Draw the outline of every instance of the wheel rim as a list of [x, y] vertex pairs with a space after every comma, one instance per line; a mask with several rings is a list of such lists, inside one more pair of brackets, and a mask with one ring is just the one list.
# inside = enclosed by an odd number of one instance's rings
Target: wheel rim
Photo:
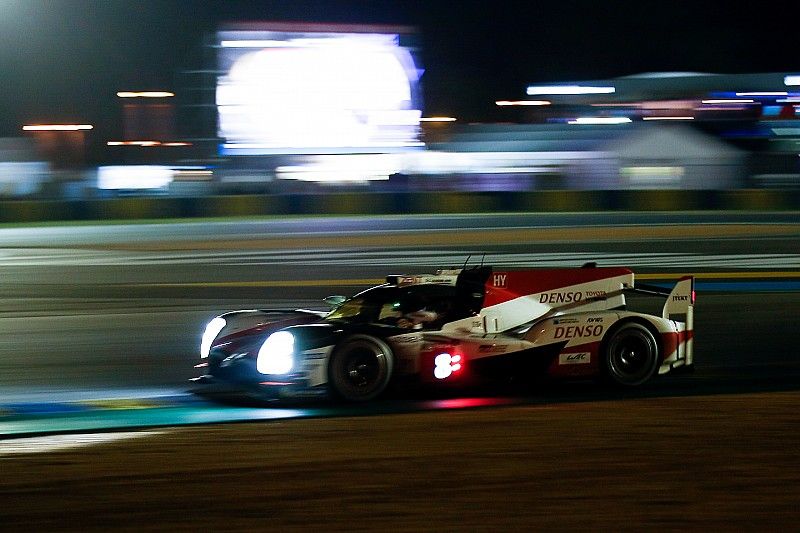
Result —
[[383, 357], [383, 353], [376, 353], [367, 349], [362, 348], [352, 351], [347, 359], [347, 363], [345, 371], [350, 386], [359, 389], [367, 388], [370, 384], [374, 382], [380, 373], [381, 367], [380, 361]]
[[656, 349], [652, 337], [647, 333], [638, 329], [629, 329], [618, 333], [611, 341], [608, 352], [608, 360], [611, 373], [619, 382], [635, 384], [648, 378], [653, 370]]
[[389, 369], [389, 363], [385, 353], [380, 347], [369, 342], [360, 341], [352, 343], [344, 352], [337, 355], [334, 366], [335, 385], [340, 394], [346, 398], [351, 400], [368, 399], [377, 394], [384, 388]]

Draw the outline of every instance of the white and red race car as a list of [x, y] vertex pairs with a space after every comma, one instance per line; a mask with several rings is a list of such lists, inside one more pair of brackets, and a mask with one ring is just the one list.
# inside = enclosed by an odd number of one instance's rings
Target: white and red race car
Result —
[[[671, 291], [657, 287], [634, 287], [634, 273], [627, 268], [585, 266], [581, 268], [496, 271], [489, 266], [440, 271], [431, 275], [387, 276], [387, 283], [365, 290], [350, 298], [332, 297], [325, 300], [334, 307], [327, 313], [299, 310], [244, 310], [223, 314], [208, 322], [201, 343], [198, 384], [231, 386], [269, 398], [296, 397], [330, 393], [348, 401], [368, 401], [382, 394], [394, 378], [412, 377], [429, 384], [464, 384], [497, 377], [545, 375], [559, 379], [601, 377], [622, 386], [635, 386], [677, 367], [691, 367], [693, 360], [693, 312], [695, 297], [693, 277], [682, 277]], [[626, 310], [626, 294], [634, 291], [666, 297], [661, 317]]]

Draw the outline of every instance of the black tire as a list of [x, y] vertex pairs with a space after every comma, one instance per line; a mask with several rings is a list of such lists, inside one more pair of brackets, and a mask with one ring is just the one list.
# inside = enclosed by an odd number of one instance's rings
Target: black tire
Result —
[[657, 370], [659, 362], [659, 350], [657, 341], [650, 330], [641, 324], [633, 322], [629, 322], [612, 331], [609, 337], [604, 341], [603, 356], [603, 362], [606, 378], [615, 384], [628, 387], [640, 385], [650, 379]]
[[392, 377], [394, 368], [394, 356], [390, 347], [381, 339], [367, 335], [352, 335], [341, 342], [332, 355], [328, 370], [328, 374], [331, 392], [338, 398], [352, 402], [360, 402], [372, 400], [385, 391]]

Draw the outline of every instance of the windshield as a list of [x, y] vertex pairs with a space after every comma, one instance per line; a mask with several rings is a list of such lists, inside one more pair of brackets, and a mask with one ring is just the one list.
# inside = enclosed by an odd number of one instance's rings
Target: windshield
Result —
[[334, 309], [326, 316], [326, 320], [342, 320], [361, 323], [378, 323], [397, 326], [429, 329], [441, 324], [452, 315], [451, 311], [455, 298], [455, 287], [431, 284], [403, 287], [385, 285], [369, 289], [350, 298]]
[[355, 322], [377, 322], [390, 316], [399, 315], [401, 306], [399, 289], [394, 286], [381, 286], [363, 292], [347, 300], [331, 311], [325, 318], [332, 320], [345, 320]]

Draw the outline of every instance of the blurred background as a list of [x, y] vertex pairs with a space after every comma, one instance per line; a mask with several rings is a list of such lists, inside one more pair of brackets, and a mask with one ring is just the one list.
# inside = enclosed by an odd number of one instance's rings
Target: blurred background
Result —
[[[260, 530], [263, 523], [331, 527], [457, 529], [474, 523], [484, 529], [597, 529], [598, 523], [725, 531], [797, 523], [797, 398], [800, 382], [796, 337], [800, 300], [800, 63], [797, 49], [798, 2], [740, 3], [567, 0], [548, 2], [497, 0], [0, 0], [0, 442], [11, 436], [165, 426], [137, 448], [93, 448], [88, 454], [9, 461], [0, 445], [0, 523], [14, 530], [103, 529], [143, 524], [222, 524], [225, 529]], [[522, 410], [497, 409], [450, 417], [446, 410], [504, 404], [504, 398], [388, 399], [357, 415], [439, 410], [406, 426], [401, 416], [352, 418], [356, 410], [288, 404], [269, 410], [212, 405], [189, 394], [204, 326], [218, 314], [235, 309], [326, 309], [323, 297], [355, 293], [394, 275], [482, 264], [504, 269], [576, 267], [588, 263], [634, 269], [638, 281], [669, 286], [689, 272], [697, 278], [696, 374], [659, 379], [636, 393], [581, 384], [520, 390]], [[259, 424], [180, 435], [167, 427], [188, 424], [310, 417], [303, 425]], [[640, 294], [631, 309], [659, 313], [664, 301]]]
[[555, 6], [520, 7], [517, 3], [451, 2], [289, 2], [76, 0], [72, 1], [1, 0], [0, 61], [6, 81], [0, 91], [0, 197], [5, 200], [36, 199], [80, 201], [128, 196], [201, 197], [238, 194], [455, 191], [460, 192], [795, 189], [800, 179], [800, 75], [792, 51], [792, 18], [723, 9], [713, 3], [656, 11], [631, 5], [611, 14], [585, 1]]

